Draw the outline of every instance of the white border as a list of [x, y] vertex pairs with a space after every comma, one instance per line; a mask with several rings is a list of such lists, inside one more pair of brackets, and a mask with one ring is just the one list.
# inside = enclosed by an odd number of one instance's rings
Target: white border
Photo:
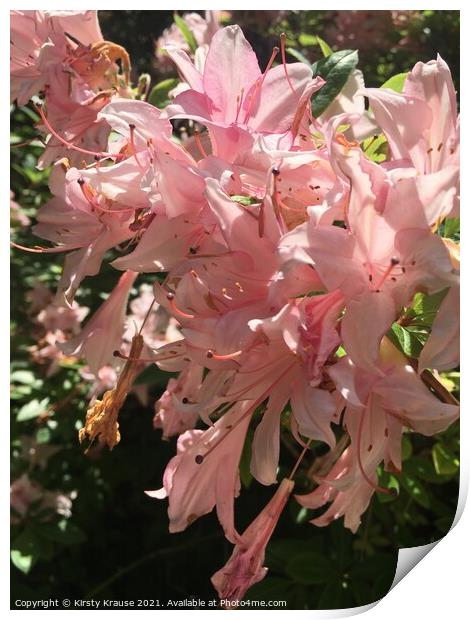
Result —
[[[444, 617], [459, 620], [467, 614], [468, 567], [466, 550], [470, 532], [469, 510], [462, 512], [468, 491], [469, 469], [467, 394], [466, 384], [468, 351], [464, 344], [470, 343], [468, 326], [464, 320], [462, 324], [462, 371], [464, 379], [462, 387], [463, 415], [461, 421], [462, 437], [460, 495], [455, 526], [431, 552], [419, 562], [423, 549], [407, 550], [408, 560], [413, 556], [411, 564], [420, 563], [409, 576], [398, 583], [382, 601], [375, 605], [349, 610], [334, 610], [330, 612], [304, 611], [231, 611], [232, 615], [243, 614], [244, 619], [256, 614], [286, 614], [314, 618], [345, 617], [365, 613], [368, 620], [399, 618], [407, 619], [415, 617], [440, 620]], [[60, 10], [66, 8], [63, 2], [10, 2], [0, 8], [0, 44], [2, 48], [1, 85], [8, 90], [7, 48], [9, 39], [9, 9], [41, 9]], [[395, 2], [380, 2], [380, 9], [408, 10], [415, 9], [462, 10], [462, 58], [470, 58], [468, 39], [467, 14], [470, 10], [461, 2], [420, 2], [411, 3], [396, 0]], [[9, 454], [8, 433], [3, 429], [5, 467], [1, 469], [5, 492], [5, 510], [2, 515], [2, 557], [4, 564], [4, 575], [9, 575], [9, 504], [6, 491], [9, 468]], [[2, 153], [1, 197], [9, 196], [9, 181], [5, 172], [9, 163], [6, 147], [9, 142], [8, 99], [5, 92], [1, 99], [0, 135], [3, 146]], [[328, 9], [341, 10], [377, 10], [377, 2], [336, 2], [331, 6], [318, 6], [311, 2], [297, 1], [294, 10]], [[468, 153], [467, 124], [465, 118], [462, 123], [462, 168], [464, 172], [462, 179], [462, 196], [469, 196], [466, 172], [469, 161]], [[286, 3], [273, 0], [269, 2], [236, 2], [236, 9], [262, 10], [286, 10]], [[1, 414], [6, 416], [9, 409], [7, 402], [8, 386], [8, 355], [1, 355], [0, 360], [2, 366], [0, 395], [6, 400]], [[87, 2], [84, 7], [105, 10], [129, 10], [129, 2], [115, 1]], [[223, 5], [219, 2], [205, 2], [202, 7], [193, 1], [180, 1], [176, 4], [178, 11], [199, 8], [210, 9], [231, 8], [229, 3]], [[5, 203], [5, 222], [0, 228], [0, 251], [5, 253], [5, 271], [8, 263], [9, 226], [6, 222], [7, 206]], [[7, 330], [9, 307], [4, 303], [0, 305], [2, 333], [6, 343], [0, 350], [9, 351]], [[206, 619], [207, 611], [160, 611], [158, 616], [176, 618], [179, 614], [191, 613], [194, 618]], [[461, 106], [465, 110], [467, 98], [466, 72], [462, 69]], [[9, 610], [9, 595], [2, 596], [2, 608], [18, 617], [31, 612]], [[466, 316], [468, 294], [466, 276], [462, 288], [462, 316]], [[468, 200], [462, 200], [462, 230], [467, 231], [468, 207]], [[156, 10], [160, 8], [153, 3], [133, 3], [132, 10]], [[42, 611], [42, 617], [58, 617], [58, 612]], [[74, 618], [84, 617], [85, 611], [74, 610]], [[126, 617], [142, 616], [139, 612], [128, 611]], [[228, 612], [212, 611], [210, 617], [217, 617]], [[463, 255], [464, 275], [467, 271], [465, 249]], [[4, 282], [3, 298], [9, 298]], [[111, 610], [103, 614], [115, 614]]]

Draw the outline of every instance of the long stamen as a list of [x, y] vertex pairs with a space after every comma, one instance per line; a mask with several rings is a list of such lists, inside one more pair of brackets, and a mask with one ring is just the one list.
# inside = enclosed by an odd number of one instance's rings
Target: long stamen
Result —
[[236, 358], [240, 356], [244, 351], [245, 350], [240, 350], [233, 353], [227, 354], [218, 354], [213, 351], [214, 350], [209, 349], [206, 354], [207, 358], [209, 359], [213, 359], [219, 361], [231, 360]]
[[154, 298], [151, 303], [148, 309], [141, 326], [139, 331], [139, 335], [141, 334], [144, 327], [147, 321], [156, 302], [155, 298]]
[[99, 152], [93, 151], [79, 147], [65, 139], [56, 132], [51, 125], [48, 120], [44, 113], [42, 103], [36, 102], [34, 105], [40, 116], [42, 121], [50, 133], [58, 140], [68, 148], [88, 155], [92, 155], [101, 159], [106, 158], [113, 158], [120, 159], [124, 157], [123, 155], [119, 154], [114, 154], [103, 152]]
[[279, 51], [279, 47], [274, 47], [272, 53], [265, 70], [260, 78], [258, 78], [254, 86], [253, 91], [250, 96], [249, 104], [244, 120], [244, 124], [246, 124], [251, 114], [253, 107], [255, 101], [259, 95], [267, 74], [271, 67]]
[[118, 350], [113, 351], [113, 357], [131, 361], [139, 361], [151, 363], [157, 363], [161, 361], [165, 361], [171, 359], [175, 359], [184, 354], [181, 352], [176, 352], [178, 351], [172, 352], [170, 350], [170, 355], [165, 355], [161, 357], [149, 358], [137, 357], [139, 358], [132, 357], [131, 355], [127, 356]]
[[259, 338], [255, 338], [251, 343], [243, 349], [241, 349], [232, 353], [226, 354], [217, 354], [213, 349], [208, 349], [206, 353], [208, 359], [213, 359], [222, 361], [234, 359], [238, 357], [244, 353], [247, 353], [258, 346], [259, 342]]
[[135, 137], [134, 137], [136, 126], [130, 122], [129, 126], [130, 132], [130, 138], [129, 143], [132, 154], [136, 162], [138, 167], [142, 174], [145, 174], [146, 172], [138, 157], [135, 142]]
[[80, 177], [77, 181], [85, 198], [89, 203], [91, 207], [105, 213], [117, 213], [121, 214], [129, 211], [133, 211], [133, 208], [115, 209], [109, 209], [104, 207], [100, 205], [97, 199], [95, 190], [87, 183], [83, 177]]
[[276, 57], [279, 52], [279, 48], [277, 47], [278, 46], [274, 47], [270, 58], [263, 74], [261, 78], [260, 85], [261, 87], [262, 85], [268, 72], [271, 68], [274, 61]]
[[257, 406], [262, 403], [277, 382], [278, 382], [287, 375], [294, 366], [291, 366], [271, 385], [269, 387], [261, 396], [256, 399], [254, 403], [240, 418], [236, 423], [231, 426], [227, 433], [226, 433], [207, 450], [204, 454], [200, 454], [196, 455], [195, 459], [197, 464], [201, 464], [208, 455], [216, 448], [228, 437], [230, 433], [234, 431], [240, 423], [253, 413]]
[[263, 201], [260, 206], [259, 210], [258, 219], [258, 235], [261, 239], [264, 235], [265, 217], [265, 210], [264, 201]]
[[312, 441], [312, 439], [309, 439], [298, 458], [288, 478], [290, 480], [292, 480], [299, 467], [302, 460], [309, 448]]
[[200, 133], [196, 128], [193, 133], [195, 142], [203, 158], [207, 158], [207, 154], [203, 146], [200, 136]]
[[238, 122], [238, 118], [243, 104], [244, 94], [244, 88], [242, 88], [240, 94], [241, 95], [237, 95], [237, 108], [235, 120], [234, 122], [236, 123]]
[[27, 247], [12, 241], [9, 243], [14, 247], [18, 249], [32, 253], [57, 253], [76, 249], [82, 247], [82, 244], [78, 244], [59, 246], [55, 247], [47, 248], [41, 246]]
[[278, 223], [281, 229], [281, 231], [286, 232], [286, 228], [284, 220], [281, 213], [280, 208], [278, 197], [279, 192], [278, 189], [278, 178], [280, 174], [280, 169], [276, 166], [272, 167], [273, 183], [273, 189], [272, 200], [274, 212]]
[[380, 292], [380, 290], [382, 286], [392, 271], [394, 267], [398, 265], [400, 262], [398, 258], [393, 257], [390, 259], [390, 263], [386, 270], [382, 276], [379, 282], [375, 288], [376, 292]]
[[292, 84], [288, 73], [286, 59], [285, 47], [286, 45], [286, 35], [283, 31], [280, 36], [281, 42], [281, 56], [287, 81], [292, 92], [296, 92]]
[[195, 318], [195, 315], [187, 313], [179, 309], [174, 301], [174, 297], [175, 297], [174, 293], [170, 292], [168, 292], [166, 297], [169, 303], [170, 307], [173, 312], [174, 313], [184, 318], [192, 319]]

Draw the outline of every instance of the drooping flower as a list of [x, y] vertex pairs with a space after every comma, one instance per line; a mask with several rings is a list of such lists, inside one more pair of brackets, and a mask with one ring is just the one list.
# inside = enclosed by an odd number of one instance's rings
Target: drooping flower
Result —
[[282, 512], [294, 486], [293, 480], [283, 479], [271, 500], [239, 538], [227, 564], [213, 575], [212, 582], [220, 597], [228, 608], [233, 604], [239, 602], [250, 587], [264, 578], [268, 569], [263, 566], [266, 547], [273, 533]]
[[401, 472], [402, 432], [407, 429], [429, 436], [444, 430], [460, 415], [458, 406], [441, 402], [426, 388], [414, 370], [407, 363], [407, 359], [385, 338], [381, 348], [380, 370], [382, 375], [368, 373], [355, 366], [351, 359], [344, 357], [335, 364], [329, 367], [328, 372], [344, 399], [345, 411], [343, 426], [351, 439], [351, 444], [343, 453], [328, 473], [318, 478], [319, 486], [309, 494], [296, 497], [300, 504], [309, 508], [318, 508], [331, 501], [326, 512], [312, 521], [315, 525], [324, 526], [341, 516], [345, 516], [345, 526], [354, 532], [358, 529], [361, 516], [368, 506], [374, 491], [389, 492], [378, 485], [377, 466], [383, 462], [385, 471]]

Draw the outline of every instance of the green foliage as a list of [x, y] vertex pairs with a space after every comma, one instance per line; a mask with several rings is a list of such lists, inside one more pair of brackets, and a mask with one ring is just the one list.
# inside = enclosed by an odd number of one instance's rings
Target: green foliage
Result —
[[163, 108], [170, 103], [169, 92], [176, 87], [179, 82], [179, 80], [175, 78], [169, 78], [160, 82], [153, 87], [148, 97], [148, 102], [155, 106], [159, 108]]
[[387, 336], [407, 357], [418, 358], [422, 348], [423, 344], [415, 333], [403, 327], [397, 323], [394, 323], [391, 329], [387, 332]]
[[312, 96], [312, 108], [313, 114], [317, 117], [321, 115], [340, 92], [352, 72], [356, 68], [358, 61], [358, 54], [356, 50], [341, 50], [330, 55], [314, 63], [312, 66], [313, 75], [321, 77], [326, 81], [325, 85], [316, 93]]
[[418, 358], [431, 329], [438, 310], [446, 294], [448, 289], [446, 289], [432, 295], [426, 295], [422, 293], [416, 293], [414, 300], [413, 305], [405, 311], [401, 324], [394, 323], [391, 328], [387, 333], [387, 336], [397, 348], [410, 358]]
[[173, 16], [176, 24], [180, 30], [191, 51], [194, 53], [197, 48], [197, 43], [193, 34], [186, 23], [183, 18], [179, 16], [176, 11]]
[[298, 40], [301, 46], [306, 47], [317, 45], [319, 46], [322, 52], [324, 57], [330, 56], [333, 52], [331, 48], [321, 37], [304, 33], [300, 33]]
[[336, 567], [334, 562], [330, 559], [312, 551], [310, 552], [303, 552], [288, 559], [285, 571], [293, 580], [305, 585], [327, 583], [335, 578], [336, 571]]
[[387, 80], [382, 84], [381, 88], [387, 88], [395, 91], [399, 93], [403, 92], [404, 83], [408, 75], [408, 72], [404, 72], [393, 76]]
[[362, 144], [362, 147], [364, 151], [366, 156], [373, 161], [380, 163], [386, 160], [388, 152], [388, 144], [387, 140], [383, 134], [366, 139]]

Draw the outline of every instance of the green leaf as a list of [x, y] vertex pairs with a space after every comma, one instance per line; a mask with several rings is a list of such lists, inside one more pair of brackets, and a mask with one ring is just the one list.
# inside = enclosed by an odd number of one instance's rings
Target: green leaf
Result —
[[178, 85], [179, 81], [177, 78], [169, 78], [160, 82], [153, 87], [148, 97], [148, 102], [158, 108], [162, 108], [169, 103], [169, 92]]
[[34, 375], [31, 371], [27, 370], [18, 370], [11, 373], [10, 379], [12, 383], [19, 383], [27, 385], [34, 383], [35, 379]]
[[17, 569], [26, 574], [29, 573], [32, 567], [38, 558], [39, 555], [38, 550], [37, 541], [35, 536], [31, 529], [25, 529], [12, 541], [11, 548], [11, 552], [10, 556], [12, 562]]
[[388, 472], [381, 472], [379, 479], [379, 483], [381, 487], [388, 489], [393, 489], [395, 492], [395, 494], [378, 493], [377, 496], [378, 500], [382, 503], [388, 503], [396, 500], [399, 494], [400, 490], [400, 485], [398, 479], [393, 475]]
[[368, 159], [379, 163], [385, 160], [387, 156], [388, 146], [388, 142], [386, 138], [383, 134], [378, 135], [380, 136], [370, 138], [363, 143], [364, 152]]
[[387, 333], [388, 338], [408, 357], [418, 358], [422, 349], [423, 345], [417, 336], [417, 334], [407, 329], [396, 323], [395, 322]]
[[390, 78], [383, 84], [382, 84], [381, 88], [387, 88], [395, 91], [399, 93], [403, 91], [404, 84], [406, 79], [408, 75], [408, 71], [404, 73], [400, 73], [395, 75]]
[[415, 476], [428, 483], [440, 484], [450, 479], [449, 477], [437, 474], [433, 465], [429, 459], [422, 456], [412, 456], [404, 465], [404, 469], [408, 475]]
[[32, 568], [33, 562], [33, 555], [26, 553], [24, 553], [18, 549], [12, 549], [11, 552], [11, 560], [15, 567], [23, 573], [28, 574]]
[[330, 559], [325, 557], [318, 553], [312, 552], [305, 552], [292, 557], [288, 562], [286, 568], [286, 574], [293, 578], [297, 582], [308, 585], [328, 582], [336, 576], [335, 564]]
[[402, 461], [406, 461], [407, 460], [412, 456], [413, 450], [412, 444], [408, 435], [404, 434], [402, 437]]
[[458, 240], [460, 237], [460, 218], [448, 218], [445, 220], [444, 231], [444, 237], [453, 239], [457, 238]]
[[331, 47], [321, 38], [317, 36], [317, 42], [320, 47], [324, 57], [327, 57], [333, 54], [333, 51]]
[[431, 325], [443, 300], [449, 290], [447, 288], [432, 295], [426, 295], [422, 293], [417, 293], [415, 296], [412, 310], [412, 314], [416, 317], [422, 317], [421, 320], [424, 320]]
[[23, 406], [19, 411], [17, 415], [17, 421], [27, 421], [36, 418], [45, 412], [49, 403], [49, 398], [46, 397], [42, 400], [34, 399]]
[[286, 47], [286, 52], [293, 56], [297, 60], [302, 63], [307, 64], [310, 66], [310, 61], [302, 54], [297, 50], [296, 49], [291, 47]]
[[176, 24], [177, 25], [190, 48], [191, 52], [195, 52], [198, 46], [195, 38], [184, 19], [175, 12], [173, 17]]
[[318, 40], [317, 36], [305, 33], [301, 33], [299, 36], [299, 42], [302, 47], [305, 47], [317, 45], [318, 41]]
[[254, 197], [242, 195], [233, 195], [230, 197], [232, 201], [236, 202], [244, 206], [249, 206], [257, 204], [257, 205], [260, 204], [260, 200]]
[[445, 446], [440, 443], [436, 443], [433, 447], [432, 452], [433, 461], [436, 473], [439, 475], [451, 475], [456, 473], [459, 468], [459, 460], [454, 457]]
[[319, 91], [313, 95], [312, 102], [312, 113], [317, 117], [321, 115], [341, 91], [352, 71], [356, 68], [358, 61], [358, 54], [357, 50], [341, 50], [330, 55], [318, 61], [312, 65], [313, 75], [322, 77], [326, 82], [324, 86]]
[[299, 35], [299, 44], [303, 47], [309, 47], [317, 45], [320, 47], [324, 57], [327, 57], [333, 53], [333, 51], [329, 45], [323, 39], [318, 36], [304, 33]]
[[426, 489], [420, 481], [413, 477], [412, 477], [405, 473], [400, 476], [400, 481], [403, 488], [407, 491], [411, 498], [424, 508], [429, 509], [431, 506], [431, 502], [430, 497]]

